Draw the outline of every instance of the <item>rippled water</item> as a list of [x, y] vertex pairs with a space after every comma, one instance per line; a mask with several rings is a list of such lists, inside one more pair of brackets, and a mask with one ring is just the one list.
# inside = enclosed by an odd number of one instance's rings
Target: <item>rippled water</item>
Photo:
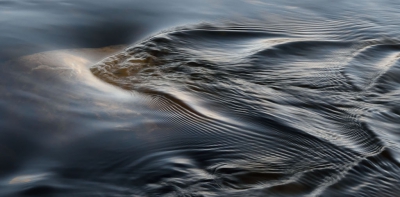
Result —
[[[123, 45], [94, 49], [59, 50], [34, 54], [3, 63], [0, 103], [2, 118], [0, 122], [0, 195], [5, 196], [369, 196], [400, 196], [400, 69], [399, 4], [394, 1], [358, 1], [350, 2], [306, 1], [302, 3], [254, 1], [228, 1], [190, 3], [174, 2], [180, 12], [170, 12], [171, 7], [149, 3], [126, 3], [132, 7], [145, 4], [142, 12], [125, 15], [152, 18], [154, 9], [166, 11], [153, 15], [171, 19], [168, 24], [148, 19], [150, 31]], [[196, 14], [190, 14], [190, 10], [197, 10]], [[57, 48], [69, 48], [61, 44]]]

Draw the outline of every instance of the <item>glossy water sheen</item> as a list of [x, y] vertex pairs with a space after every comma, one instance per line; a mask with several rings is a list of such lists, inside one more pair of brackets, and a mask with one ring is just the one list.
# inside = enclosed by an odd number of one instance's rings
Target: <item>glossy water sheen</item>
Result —
[[[118, 2], [35, 2], [36, 7], [29, 11], [22, 9], [27, 3], [10, 1], [2, 3], [12, 10], [8, 13], [32, 14], [32, 23], [50, 32], [43, 35], [34, 32], [30, 43], [22, 38], [30, 32], [12, 34], [20, 41], [40, 51], [75, 47], [88, 47], [122, 44], [129, 45], [94, 49], [59, 50], [30, 55], [2, 63], [1, 85], [0, 180], [0, 196], [166, 196], [386, 196], [400, 196], [400, 37], [399, 27], [400, 5], [395, 1], [304, 1], [298, 4], [287, 1], [174, 1], [166, 3], [162, 1]], [[0, 40], [7, 40], [5, 35], [32, 27], [28, 24], [17, 25], [17, 16], [9, 16], [7, 25], [0, 27], [6, 31]], [[59, 19], [45, 17], [54, 13], [67, 13], [64, 4], [77, 9], [82, 19], [61, 15]], [[29, 47], [14, 53], [1, 52], [4, 60], [33, 52]], [[0, 42], [4, 50], [14, 50], [18, 41]], [[52, 30], [52, 23], [71, 28], [73, 32]], [[54, 34], [63, 35], [64, 42], [51, 36]], [[108, 34], [98, 35], [102, 28], [107, 28]], [[86, 30], [76, 27], [84, 24]]]

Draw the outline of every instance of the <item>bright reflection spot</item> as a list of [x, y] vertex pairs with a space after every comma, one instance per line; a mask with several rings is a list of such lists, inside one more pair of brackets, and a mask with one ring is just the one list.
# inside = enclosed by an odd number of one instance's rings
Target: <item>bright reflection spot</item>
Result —
[[20, 184], [33, 182], [38, 181], [45, 179], [48, 175], [49, 174], [38, 174], [34, 175], [27, 175], [19, 176], [15, 177], [9, 181], [9, 184]]
[[[87, 85], [106, 91], [115, 90], [115, 87], [103, 82], [93, 75], [89, 69], [89, 67], [102, 59], [119, 51], [125, 48], [122, 44], [117, 46], [113, 46], [101, 48], [87, 49], [83, 49], [61, 50], [45, 52], [22, 57], [20, 61], [27, 65], [29, 65], [31, 74], [57, 75], [62, 80], [74, 84], [79, 83]], [[80, 87], [75, 85], [76, 88]]]

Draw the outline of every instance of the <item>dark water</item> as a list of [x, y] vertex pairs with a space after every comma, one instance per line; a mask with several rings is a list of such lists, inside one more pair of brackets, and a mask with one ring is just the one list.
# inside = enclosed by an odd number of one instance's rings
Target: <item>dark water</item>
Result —
[[[1, 65], [0, 90], [0, 196], [125, 196], [129, 197], [166, 196], [379, 196], [391, 197], [400, 196], [400, 20], [400, 3], [393, 1], [306, 1], [294, 3], [290, 1], [173, 1], [0, 1], [0, 49]], [[109, 45], [121, 45], [97, 49], [90, 49]]]

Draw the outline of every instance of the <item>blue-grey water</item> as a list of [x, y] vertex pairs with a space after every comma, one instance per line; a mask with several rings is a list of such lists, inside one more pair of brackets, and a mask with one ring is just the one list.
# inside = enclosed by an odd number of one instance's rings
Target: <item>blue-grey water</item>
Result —
[[336, 196], [395, 197], [400, 195], [400, 3], [393, 0], [384, 1], [360, 0], [349, 1], [207, 0], [94, 1], [90, 0], [46, 1], [0, 0], [0, 196], [11, 197], [42, 196], [168, 197], [233, 196], [237, 197], [282, 196]]

